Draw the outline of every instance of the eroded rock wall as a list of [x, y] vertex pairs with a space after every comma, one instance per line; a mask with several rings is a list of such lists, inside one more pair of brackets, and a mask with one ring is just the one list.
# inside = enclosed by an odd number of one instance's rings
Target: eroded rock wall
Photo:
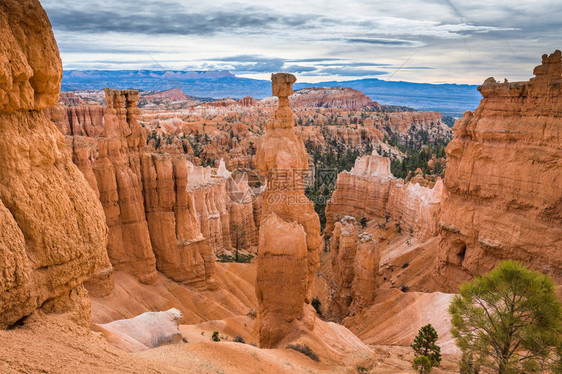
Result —
[[552, 276], [560, 283], [562, 276], [562, 171], [562, 77], [561, 52], [557, 51], [549, 56], [544, 54], [542, 64], [534, 69], [535, 78], [527, 82], [498, 83], [492, 78], [487, 79], [479, 89], [484, 99], [474, 113], [468, 112], [454, 126], [455, 137], [447, 146], [447, 165], [444, 183], [444, 195], [439, 226], [440, 251], [435, 273], [447, 289], [455, 290], [459, 283], [491, 270], [498, 261], [504, 259], [515, 259]]
[[146, 132], [138, 122], [137, 91], [131, 90], [123, 91], [106, 89], [107, 108], [96, 105], [50, 108], [45, 113], [66, 136], [66, 142], [72, 150], [73, 159], [97, 193], [105, 209], [110, 235], [108, 250], [112, 261], [87, 286], [98, 295], [106, 294], [112, 289], [111, 266], [134, 275], [144, 283], [153, 283], [156, 279], [156, 268], [172, 279], [197, 287], [216, 287], [216, 282], [212, 279], [214, 272], [214, 256], [232, 250], [237, 237], [243, 236], [242, 249], [248, 249], [258, 244], [255, 214], [258, 202], [243, 198], [249, 187], [236, 185], [222, 161], [217, 171], [207, 167], [195, 166], [186, 160], [186, 155], [176, 152], [153, 152], [146, 144]]
[[77, 322], [88, 323], [90, 313], [89, 302], [83, 284], [107, 258], [105, 250], [108, 235], [101, 204], [77, 167], [73, 164], [65, 145], [63, 136], [41, 111], [57, 103], [62, 73], [62, 66], [57, 47], [47, 16], [37, 0], [8, 0], [0, 2], [0, 119], [0, 328], [4, 328], [27, 316], [37, 309], [54, 313], [71, 312]]
[[422, 241], [437, 235], [442, 191], [442, 182], [439, 178], [433, 186], [422, 186], [416, 178], [406, 183], [401, 179], [395, 178], [390, 171], [390, 159], [379, 156], [375, 153], [370, 156], [364, 156], [357, 159], [354, 168], [349, 172], [344, 171], [338, 175], [335, 189], [326, 210], [327, 223], [326, 232], [331, 233], [334, 229], [334, 224], [345, 216], [353, 216], [359, 223], [363, 220], [381, 219], [397, 221], [403, 231], [409, 233]]
[[376, 241], [372, 239], [371, 235], [364, 233], [360, 234], [358, 222], [352, 217], [346, 216], [336, 223], [331, 237], [332, 267], [330, 282], [331, 297], [325, 317], [339, 321], [349, 315], [353, 315], [372, 304], [379, 286], [378, 273], [381, 255]]
[[172, 279], [201, 288], [213, 288], [215, 283], [212, 277], [215, 273], [215, 264], [213, 250], [199, 229], [196, 214], [193, 194], [189, 192], [187, 187], [190, 170], [193, 166], [181, 155], [171, 155], [165, 154], [143, 154], [141, 164], [146, 216], [152, 247], [157, 261], [157, 269]]

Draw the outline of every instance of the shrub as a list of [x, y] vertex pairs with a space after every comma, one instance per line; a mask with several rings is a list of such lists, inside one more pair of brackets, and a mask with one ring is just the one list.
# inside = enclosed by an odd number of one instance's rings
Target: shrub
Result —
[[246, 263], [250, 263], [254, 256], [250, 254], [244, 255], [246, 254], [239, 253], [238, 256], [238, 260], [236, 260], [236, 256], [232, 256], [225, 254], [221, 254], [217, 256], [217, 262], [229, 262]]
[[359, 374], [366, 374], [368, 373], [368, 369], [366, 367], [362, 366], [356, 366], [357, 372]]
[[212, 340], [216, 342], [220, 342], [219, 332], [218, 331], [214, 331], [212, 335]]
[[307, 356], [313, 360], [317, 362], [319, 361], [319, 357], [314, 353], [308, 345], [304, 344], [291, 344], [287, 346], [287, 348], [295, 350]]
[[235, 337], [233, 341], [239, 343], [245, 344], [245, 340], [240, 336], [239, 335]]
[[360, 224], [362, 228], [365, 228], [367, 225], [368, 221], [366, 217], [362, 217], [360, 221]]
[[423, 355], [419, 356], [418, 356], [414, 359], [412, 367], [416, 370], [419, 370], [419, 373], [422, 374], [426, 373], [430, 373], [432, 367], [431, 362], [429, 358]]
[[318, 297], [313, 297], [311, 304], [314, 308], [316, 310], [317, 314], [321, 316], [322, 315], [321, 308], [321, 302]]

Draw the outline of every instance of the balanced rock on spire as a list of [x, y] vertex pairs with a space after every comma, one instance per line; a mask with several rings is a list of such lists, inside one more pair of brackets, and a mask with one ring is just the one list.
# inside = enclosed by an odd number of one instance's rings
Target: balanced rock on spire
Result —
[[292, 85], [297, 79], [291, 74], [280, 73], [272, 75], [272, 93], [279, 98], [279, 107], [266, 125], [266, 133], [259, 143], [256, 156], [256, 165], [262, 173], [267, 176], [267, 185], [263, 200], [263, 213], [260, 225], [256, 290], [259, 306], [259, 317], [258, 326], [260, 338], [260, 346], [268, 348], [279, 346], [288, 335], [292, 337], [298, 336], [300, 332], [313, 329], [315, 314], [313, 309], [310, 305], [312, 280], [319, 265], [320, 223], [312, 204], [304, 195], [304, 184], [308, 169], [308, 156], [301, 136], [294, 132], [294, 121], [288, 98], [293, 92]]

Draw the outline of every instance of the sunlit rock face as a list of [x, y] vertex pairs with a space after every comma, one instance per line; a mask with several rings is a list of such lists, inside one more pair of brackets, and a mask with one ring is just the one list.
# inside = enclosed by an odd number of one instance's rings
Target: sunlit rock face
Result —
[[222, 159], [217, 169], [194, 165], [172, 147], [165, 152], [156, 152], [146, 145], [146, 132], [138, 121], [138, 91], [107, 90], [105, 92], [108, 106], [84, 105], [66, 108], [59, 106], [46, 110], [47, 115], [66, 136], [66, 142], [72, 150], [72, 157], [102, 202], [106, 212], [107, 223], [110, 228], [110, 241], [108, 247], [111, 262], [88, 282], [89, 291], [98, 296], [108, 294], [113, 286], [111, 275], [113, 268], [133, 274], [143, 283], [153, 283], [156, 279], [156, 270], [177, 281], [199, 288], [215, 288], [215, 255], [231, 250], [235, 241], [235, 230], [242, 230], [246, 250], [257, 245], [256, 215], [260, 208], [260, 201], [248, 185], [247, 178], [233, 177]]
[[100, 266], [107, 262], [106, 245], [108, 235], [101, 204], [82, 174], [72, 162], [61, 134], [40, 110], [52, 106], [57, 102], [62, 70], [58, 49], [46, 14], [37, 0], [4, 0], [0, 5], [0, 328], [5, 328], [40, 308], [44, 312], [70, 312], [75, 321], [88, 324], [90, 314], [90, 305], [83, 284]]
[[201, 233], [198, 222], [193, 193], [188, 190], [189, 176], [194, 167], [181, 155], [164, 154], [143, 154], [141, 165], [146, 217], [149, 230], [151, 244], [156, 260], [157, 269], [172, 279], [187, 284], [201, 288], [208, 288], [215, 283], [212, 278], [215, 272], [213, 248]]
[[101, 201], [105, 211], [107, 224], [110, 231], [108, 250], [109, 257], [114, 268], [133, 274], [143, 283], [153, 283], [157, 280], [155, 256], [152, 249], [144, 204], [141, 161], [143, 148], [146, 143], [146, 135], [138, 121], [139, 110], [137, 105], [138, 99], [138, 90], [115, 90], [105, 89], [107, 105], [103, 119], [103, 127], [98, 137], [94, 138], [95, 147], [90, 148], [90, 162], [84, 174], [90, 174], [87, 170], [91, 168], [96, 179]]
[[279, 107], [266, 125], [266, 133], [259, 142], [255, 162], [260, 171], [267, 176], [267, 186], [264, 194], [259, 233], [258, 264], [256, 284], [256, 293], [259, 305], [259, 318], [258, 325], [261, 347], [271, 348], [279, 345], [290, 335], [294, 337], [299, 335], [299, 331], [310, 330], [314, 327], [314, 312], [310, 306], [312, 281], [319, 264], [320, 222], [311, 202], [305, 197], [303, 175], [308, 167], [308, 157], [301, 136], [295, 133], [293, 115], [289, 105], [289, 96], [293, 93], [292, 85], [297, 79], [291, 74], [272, 74], [272, 94], [278, 97]]
[[350, 172], [344, 171], [338, 175], [335, 189], [326, 210], [327, 223], [325, 232], [330, 233], [334, 230], [334, 224], [346, 216], [352, 216], [359, 222], [364, 219], [384, 219], [397, 221], [405, 232], [410, 233], [422, 242], [437, 235], [438, 229], [438, 223], [443, 185], [440, 178], [434, 184], [415, 177], [408, 182], [395, 178], [390, 171], [390, 159], [375, 154], [361, 157], [356, 160], [355, 165]]
[[487, 79], [479, 89], [484, 99], [474, 113], [468, 112], [454, 125], [455, 136], [447, 148], [447, 165], [444, 183], [444, 197], [439, 225], [440, 251], [435, 274], [447, 288], [454, 290], [460, 282], [470, 279], [474, 275], [487, 273], [500, 259], [515, 259], [552, 276], [560, 282], [562, 275], [562, 170], [562, 151], [560, 138], [562, 126], [562, 80], [561, 51], [543, 56], [542, 63], [534, 69], [535, 77], [526, 82], [498, 83], [492, 78]]

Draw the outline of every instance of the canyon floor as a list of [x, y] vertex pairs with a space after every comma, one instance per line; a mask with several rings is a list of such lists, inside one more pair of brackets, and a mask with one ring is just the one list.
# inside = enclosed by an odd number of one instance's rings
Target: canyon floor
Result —
[[[138, 353], [127, 353], [108, 344], [100, 334], [78, 326], [59, 316], [37, 316], [37, 318], [31, 317], [24, 327], [0, 332], [0, 369], [2, 373], [90, 373], [94, 372], [105, 373], [266, 373], [318, 373], [322, 372], [351, 373], [359, 372], [355, 366], [322, 360], [318, 363], [295, 351], [288, 349], [260, 349], [248, 344], [204, 341], [199, 332], [205, 330], [193, 325], [182, 326], [181, 329], [188, 342], [165, 346]], [[369, 373], [414, 373], [410, 363], [413, 358], [412, 350], [406, 347], [373, 345], [371, 354], [367, 355], [356, 361], [357, 365], [366, 367]], [[445, 354], [441, 368], [435, 369], [435, 373], [457, 373], [456, 357]]]
[[[59, 373], [63, 372], [82, 373], [98, 372], [103, 373], [325, 373], [362, 373], [364, 368], [370, 373], [414, 373], [411, 364], [413, 357], [413, 350], [407, 346], [370, 344], [366, 346], [348, 330], [336, 324], [317, 320], [315, 329], [316, 339], [303, 338], [302, 342], [309, 345], [320, 358], [319, 363], [292, 349], [261, 349], [256, 346], [257, 339], [253, 317], [244, 314], [236, 315], [231, 311], [232, 317], [178, 326], [182, 336], [181, 342], [133, 353], [127, 351], [126, 346], [122, 346], [122, 337], [108, 335], [107, 331], [102, 332], [94, 322], [108, 319], [111, 304], [119, 297], [119, 310], [126, 310], [132, 316], [153, 308], [149, 305], [159, 298], [168, 302], [160, 310], [174, 307], [206, 314], [217, 308], [216, 302], [227, 299], [240, 301], [246, 293], [252, 295], [253, 287], [249, 279], [255, 272], [255, 264], [219, 264], [217, 272], [224, 281], [228, 279], [232, 287], [229, 293], [202, 294], [188, 290], [161, 275], [161, 285], [147, 286], [141, 284], [127, 274], [116, 274], [116, 279], [123, 288], [114, 290], [115, 294], [100, 300], [93, 298], [92, 303], [93, 312], [91, 329], [76, 325], [65, 315], [46, 315], [38, 311], [9, 330], [0, 331], [0, 372], [5, 373]], [[444, 354], [442, 365], [431, 372], [440, 373], [458, 373], [458, 355]], [[184, 319], [195, 321], [202, 317], [192, 314], [184, 314]], [[218, 331], [221, 342], [212, 341], [213, 331]], [[233, 341], [236, 336], [242, 336], [246, 343], [238, 343]], [[396, 323], [404, 317], [389, 318], [389, 323]], [[225, 315], [226, 311], [218, 310], [216, 316]], [[406, 326], [394, 327], [395, 333]], [[347, 352], [354, 345], [358, 351]], [[381, 321], [372, 319], [373, 326]], [[397, 312], [391, 309], [387, 312], [391, 314]], [[255, 300], [251, 300], [248, 306], [252, 306]]]

